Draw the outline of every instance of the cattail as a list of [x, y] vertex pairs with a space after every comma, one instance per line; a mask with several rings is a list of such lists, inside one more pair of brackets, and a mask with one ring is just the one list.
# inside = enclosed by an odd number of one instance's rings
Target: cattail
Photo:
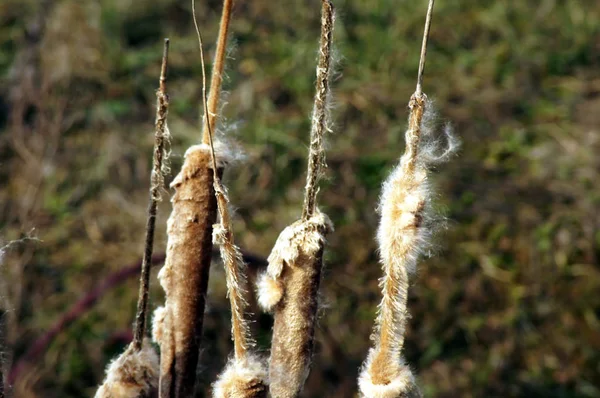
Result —
[[164, 175], [168, 170], [168, 147], [170, 143], [170, 134], [167, 126], [168, 102], [168, 97], [166, 93], [166, 76], [168, 57], [169, 40], [165, 38], [157, 100], [153, 161], [144, 253], [142, 261], [137, 315], [133, 342], [120, 357], [107, 368], [107, 375], [104, 383], [96, 393], [96, 398], [121, 397], [151, 397], [157, 393], [159, 364], [157, 355], [144, 337], [146, 327], [150, 269], [153, 249], [157, 203], [161, 197], [161, 191], [164, 187]]
[[160, 397], [187, 397], [193, 394], [205, 303], [212, 246], [212, 225], [216, 219], [216, 203], [212, 186], [213, 179], [210, 167], [210, 153], [206, 145], [196, 145], [187, 150], [184, 163], [180, 172], [171, 185], [176, 191], [172, 198], [173, 209], [167, 223], [168, 242], [165, 266], [160, 270], [158, 278], [165, 292], [165, 306], [156, 311], [154, 323], [154, 335], [161, 349]]
[[213, 225], [213, 242], [219, 246], [226, 273], [227, 289], [231, 307], [232, 319], [232, 339], [234, 343], [234, 356], [220, 375], [214, 386], [213, 396], [217, 398], [266, 398], [268, 391], [268, 373], [264, 362], [251, 351], [255, 344], [249, 332], [248, 321], [245, 317], [248, 304], [245, 298], [247, 291], [247, 280], [245, 272], [245, 265], [240, 249], [235, 245], [229, 210], [229, 199], [218, 172], [218, 160], [222, 162], [229, 162], [233, 157], [225, 144], [219, 151], [215, 150], [212, 128], [208, 111], [211, 106], [206, 99], [206, 78], [202, 37], [194, 15], [194, 22], [198, 38], [202, 66], [204, 118], [211, 152], [214, 188], [220, 219], [220, 223]]
[[[211, 105], [207, 111], [209, 117], [205, 119], [202, 144], [190, 147], [187, 151], [182, 169], [171, 185], [176, 191], [172, 199], [173, 209], [167, 225], [168, 240], [166, 264], [159, 273], [159, 280], [166, 294], [165, 306], [156, 310], [153, 328], [153, 336], [160, 345], [161, 350], [159, 394], [161, 398], [175, 398], [192, 396], [194, 391], [196, 370], [198, 360], [212, 249], [212, 228], [217, 216], [217, 204], [213, 187], [214, 180], [209, 143], [216, 120], [216, 110], [219, 100], [223, 63], [232, 4], [232, 0], [225, 0], [217, 43], [215, 63], [209, 101]], [[220, 175], [225, 164], [223, 160], [218, 160], [216, 172]], [[192, 7], [195, 23], [195, 8], [192, 0]]]
[[329, 82], [334, 12], [332, 2], [323, 0], [322, 7], [320, 48], [317, 70], [316, 92], [313, 109], [308, 168], [302, 219], [287, 227], [280, 235], [268, 259], [269, 263], [267, 271], [259, 279], [258, 287], [259, 303], [267, 310], [275, 312], [269, 369], [270, 392], [273, 397], [281, 398], [298, 396], [308, 375], [314, 343], [314, 333], [318, 303], [318, 292], [321, 276], [325, 238], [333, 228], [327, 216], [318, 210], [316, 202], [319, 181], [325, 164], [323, 144], [323, 137], [328, 128], [328, 104], [330, 93]]
[[408, 129], [406, 133], [406, 150], [398, 165], [384, 183], [380, 206], [381, 219], [377, 237], [384, 274], [380, 284], [383, 295], [373, 335], [374, 346], [370, 351], [359, 377], [360, 395], [367, 398], [387, 398], [420, 397], [421, 394], [411, 370], [402, 358], [402, 352], [407, 316], [407, 298], [410, 274], [414, 273], [419, 256], [428, 248], [432, 231], [432, 216], [431, 205], [432, 193], [428, 177], [428, 171], [433, 163], [443, 161], [455, 150], [457, 142], [447, 129], [448, 147], [444, 153], [436, 155], [438, 144], [433, 137], [433, 122], [434, 114], [431, 103], [422, 92], [422, 79], [427, 41], [434, 1], [430, 0], [423, 42], [417, 87], [409, 103], [410, 112]]
[[106, 378], [102, 386], [96, 391], [95, 398], [126, 398], [155, 397], [158, 390], [158, 384], [159, 362], [158, 356], [148, 339], [144, 339], [142, 345], [138, 350], [133, 343], [122, 354], [108, 366], [106, 373]]

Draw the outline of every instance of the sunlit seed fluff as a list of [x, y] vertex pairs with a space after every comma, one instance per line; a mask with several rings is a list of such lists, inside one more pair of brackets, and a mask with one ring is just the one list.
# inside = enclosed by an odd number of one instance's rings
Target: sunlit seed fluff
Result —
[[322, 247], [325, 240], [325, 234], [333, 230], [333, 225], [327, 216], [324, 213], [318, 212], [306, 222], [298, 221], [284, 229], [280, 234], [268, 258], [268, 266], [266, 271], [260, 275], [257, 284], [258, 302], [265, 311], [271, 311], [280, 301], [284, 294], [284, 287], [281, 280], [281, 275], [283, 271], [285, 264], [293, 265], [300, 255], [303, 254], [309, 257], [314, 256]]
[[274, 278], [266, 272], [262, 272], [259, 276], [257, 283], [258, 299], [258, 303], [263, 310], [269, 312], [280, 302], [283, 296], [283, 287], [280, 280], [278, 278]]
[[147, 339], [143, 343], [142, 349], [138, 352], [131, 345], [116, 359], [108, 366], [105, 380], [101, 387], [96, 392], [95, 398], [149, 398], [154, 396], [157, 392], [159, 377], [159, 360], [156, 352]]
[[[369, 398], [418, 398], [422, 396], [417, 385], [414, 377], [409, 367], [403, 363], [399, 362], [393, 372], [396, 376], [386, 384], [380, 384], [374, 383], [369, 372], [363, 370], [360, 375], [358, 380], [359, 388], [362, 397]], [[371, 349], [365, 365], [365, 370], [371, 366], [374, 353]]]
[[[369, 398], [386, 397], [412, 397], [419, 393], [409, 368], [405, 365], [401, 356], [408, 313], [407, 306], [409, 275], [415, 272], [418, 258], [429, 248], [433, 229], [433, 219], [431, 203], [433, 195], [427, 172], [432, 166], [445, 160], [457, 149], [458, 141], [446, 127], [446, 148], [440, 150], [441, 142], [434, 137], [434, 114], [432, 103], [424, 97], [411, 99], [411, 124], [406, 134], [406, 151], [397, 166], [383, 184], [383, 190], [379, 209], [381, 216], [377, 237], [384, 274], [380, 284], [383, 295], [373, 335], [375, 345], [371, 350], [359, 377], [359, 386], [362, 396]], [[415, 113], [422, 114], [422, 119], [415, 118]]]
[[279, 236], [268, 258], [269, 264], [266, 271], [260, 275], [257, 285], [258, 301], [261, 307], [266, 311], [272, 311], [276, 305], [280, 302], [284, 295], [284, 287], [282, 283], [281, 276], [285, 264], [293, 265], [302, 253], [310, 257], [315, 255], [322, 247], [325, 237], [320, 231], [324, 229], [327, 231], [333, 230], [333, 226], [327, 216], [319, 212], [305, 222], [298, 221], [284, 229]]
[[154, 342], [159, 343], [164, 338], [163, 334], [170, 329], [165, 326], [167, 312], [164, 306], [156, 308], [152, 320], [152, 338]]
[[267, 397], [268, 391], [268, 371], [264, 361], [254, 356], [248, 356], [241, 360], [231, 359], [228, 363], [225, 369], [219, 376], [213, 387], [213, 398], [260, 398]]
[[309, 255], [314, 254], [321, 249], [325, 239], [325, 234], [333, 230], [333, 225], [328, 217], [323, 213], [317, 210], [316, 214], [306, 221], [298, 221], [284, 229], [279, 236], [268, 258], [268, 266], [267, 271], [268, 275], [275, 279], [279, 278], [281, 274], [285, 264], [293, 264], [298, 257], [302, 253]]

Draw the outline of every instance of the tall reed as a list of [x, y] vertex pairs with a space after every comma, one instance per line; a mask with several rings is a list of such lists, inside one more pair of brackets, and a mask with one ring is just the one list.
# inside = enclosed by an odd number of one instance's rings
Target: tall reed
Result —
[[318, 292], [321, 275], [325, 237], [333, 228], [327, 216], [319, 211], [317, 207], [318, 184], [325, 164], [323, 137], [328, 128], [329, 115], [327, 107], [330, 95], [329, 79], [330, 73], [332, 37], [334, 21], [334, 9], [330, 0], [323, 0], [322, 5], [320, 46], [317, 73], [316, 91], [313, 110], [305, 196], [301, 219], [286, 228], [280, 235], [268, 259], [269, 263], [266, 273], [261, 276], [258, 284], [259, 302], [265, 309], [274, 312], [274, 321], [269, 368], [270, 392], [273, 397], [296, 397], [301, 391], [308, 375], [314, 343], [314, 333], [318, 303]]
[[[214, 182], [209, 144], [216, 120], [216, 112], [219, 101], [226, 45], [232, 5], [232, 0], [225, 0], [217, 42], [216, 54], [209, 100], [208, 116], [204, 122], [202, 144], [192, 146], [186, 151], [184, 163], [180, 172], [171, 185], [176, 191], [172, 199], [173, 209], [167, 225], [168, 241], [166, 263], [159, 273], [159, 280], [166, 294], [165, 306], [156, 309], [153, 330], [154, 339], [160, 344], [161, 350], [159, 394], [161, 398], [189, 397], [193, 395], [200, 345], [212, 248], [212, 228], [217, 216], [217, 203], [213, 186]], [[221, 174], [225, 163], [219, 160], [217, 173]]]
[[157, 354], [145, 337], [148, 301], [150, 268], [153, 250], [157, 204], [161, 197], [161, 192], [164, 188], [164, 173], [168, 172], [168, 148], [170, 141], [170, 137], [167, 120], [169, 102], [166, 92], [166, 78], [168, 59], [169, 40], [165, 38], [162, 60], [156, 109], [155, 138], [149, 202], [144, 252], [142, 261], [137, 314], [133, 341], [123, 354], [109, 365], [106, 378], [103, 384], [96, 393], [96, 398], [139, 397], [151, 397], [157, 392], [159, 363]]
[[380, 283], [383, 295], [373, 335], [374, 346], [369, 353], [359, 377], [360, 396], [371, 398], [421, 397], [421, 393], [411, 370], [402, 357], [405, 330], [408, 315], [407, 300], [410, 274], [414, 273], [419, 258], [429, 246], [432, 232], [432, 191], [428, 174], [432, 165], [445, 160], [456, 149], [457, 141], [447, 129], [448, 147], [440, 155], [438, 142], [433, 136], [433, 119], [435, 115], [431, 103], [422, 91], [422, 82], [428, 38], [433, 10], [434, 0], [430, 0], [425, 26], [416, 90], [409, 102], [410, 113], [408, 129], [406, 133], [406, 149], [398, 165], [384, 183], [379, 210], [381, 218], [377, 236], [384, 275]]

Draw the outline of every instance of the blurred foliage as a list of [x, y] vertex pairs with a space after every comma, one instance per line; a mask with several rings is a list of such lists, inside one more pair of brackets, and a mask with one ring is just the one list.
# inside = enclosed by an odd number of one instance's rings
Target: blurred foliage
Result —
[[[410, 298], [411, 321], [406, 344], [407, 359], [416, 369], [427, 397], [600, 397], [600, 190], [600, 24], [600, 2], [589, 0], [459, 1], [437, 2], [425, 76], [425, 92], [437, 101], [441, 122], [449, 120], [464, 142], [460, 155], [434, 175], [449, 228], [440, 235], [436, 255], [421, 262]], [[172, 39], [168, 88], [171, 98], [169, 122], [173, 136], [173, 171], [178, 170], [185, 148], [199, 139], [200, 65], [189, 3], [171, 0], [137, 1], [3, 0], [0, 6], [0, 102], [0, 226], [4, 242], [31, 233], [44, 242], [23, 244], [7, 253], [1, 272], [2, 330], [8, 348], [3, 365], [6, 369], [80, 297], [96, 285], [99, 279], [141, 257], [149, 176], [155, 99], [163, 36]], [[328, 180], [319, 200], [334, 222], [322, 292], [323, 307], [313, 368], [304, 395], [313, 397], [350, 397], [355, 393], [357, 372], [366, 353], [379, 295], [377, 280], [381, 273], [374, 240], [379, 185], [402, 152], [408, 100], [414, 89], [426, 1], [339, 0], [335, 38], [338, 62], [334, 87], [336, 128], [330, 140]], [[238, 140], [247, 155], [243, 165], [228, 170], [226, 178], [237, 213], [235, 220], [238, 242], [247, 250], [266, 256], [280, 231], [300, 214], [319, 25], [319, 2], [238, 2], [235, 8], [222, 131]], [[36, 364], [30, 365], [14, 386], [14, 397], [90, 397], [103, 376], [104, 366], [125, 346], [135, 308], [137, 281], [131, 280], [104, 296], [95, 308], [60, 334]], [[223, 274], [218, 263], [213, 267], [199, 380], [205, 391], [230, 354], [229, 313]], [[196, 4], [207, 43], [215, 38], [221, 3], [213, 0]], [[261, 347], [269, 347], [270, 316], [256, 315], [255, 327]], [[171, 206], [165, 199], [160, 207], [158, 225], [164, 225]], [[165, 228], [158, 228], [156, 252], [165, 250]], [[153, 307], [164, 299], [153, 278]]]

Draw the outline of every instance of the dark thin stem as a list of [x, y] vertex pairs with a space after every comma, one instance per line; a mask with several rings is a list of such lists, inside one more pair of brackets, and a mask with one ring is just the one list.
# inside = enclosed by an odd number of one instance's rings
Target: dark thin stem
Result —
[[307, 178], [305, 190], [305, 195], [303, 207], [302, 220], [305, 221], [312, 217], [316, 208], [316, 198], [318, 190], [318, 184], [325, 162], [325, 158], [323, 144], [323, 137], [327, 128], [327, 104], [329, 92], [329, 79], [331, 59], [331, 54], [334, 8], [332, 4], [329, 0], [322, 0], [322, 7], [320, 47], [317, 69], [316, 96], [315, 94], [314, 103], [310, 136], [310, 143]]
[[426, 19], [424, 30], [420, 59], [418, 72], [417, 85], [415, 93], [415, 96], [420, 97], [422, 94], [422, 84], [426, 58], [427, 48], [428, 41], [432, 18], [434, 4], [436, 0], [430, 0], [429, 3]]
[[146, 227], [146, 235], [145, 246], [141, 269], [140, 286], [133, 343], [135, 351], [141, 350], [146, 327], [149, 290], [150, 266], [153, 250], [156, 217], [157, 211], [157, 203], [160, 197], [162, 178], [159, 178], [162, 172], [163, 155], [164, 153], [166, 122], [168, 111], [168, 97], [165, 92], [168, 57], [169, 39], [164, 39], [164, 46], [159, 85], [159, 89], [157, 92], [157, 105], [155, 129], [155, 142], [153, 160], [153, 164], [147, 222]]

